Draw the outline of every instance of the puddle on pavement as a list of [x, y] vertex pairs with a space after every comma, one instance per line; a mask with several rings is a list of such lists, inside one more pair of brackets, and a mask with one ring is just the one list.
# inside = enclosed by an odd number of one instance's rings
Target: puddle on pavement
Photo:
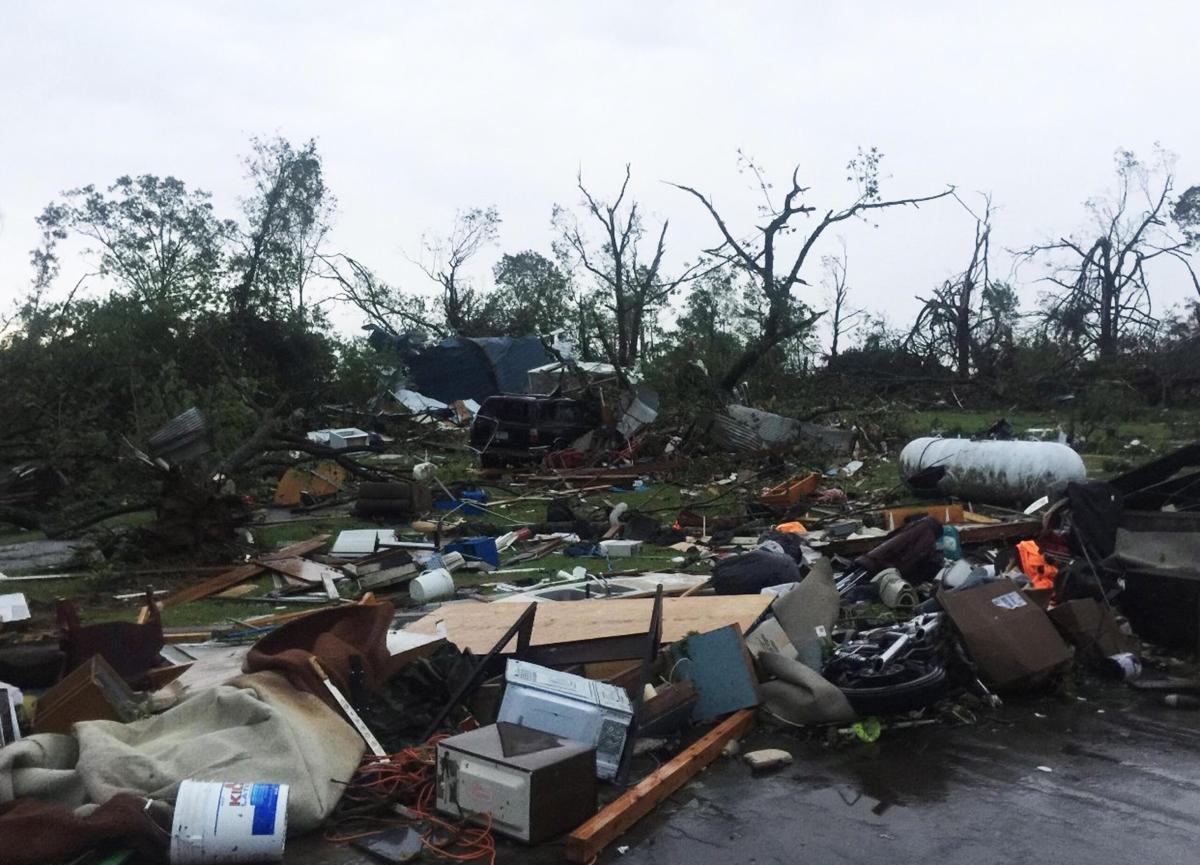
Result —
[[848, 812], [859, 818], [872, 823], [885, 823], [903, 814], [904, 806], [894, 802], [882, 800], [845, 785], [838, 784], [808, 791], [804, 796], [805, 801], [813, 805], [822, 806], [828, 810]]

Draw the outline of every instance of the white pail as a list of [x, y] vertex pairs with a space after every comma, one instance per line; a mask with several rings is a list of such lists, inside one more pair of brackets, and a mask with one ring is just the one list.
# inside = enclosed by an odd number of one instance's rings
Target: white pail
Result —
[[174, 865], [198, 865], [202, 863], [232, 863], [277, 862], [282, 860], [286, 833], [287, 785], [264, 783], [182, 781], [177, 797], [172, 828], [170, 862]]
[[411, 599], [421, 604], [454, 596], [455, 586], [453, 578], [449, 571], [442, 568], [438, 568], [422, 574], [411, 581], [409, 585], [409, 592]]

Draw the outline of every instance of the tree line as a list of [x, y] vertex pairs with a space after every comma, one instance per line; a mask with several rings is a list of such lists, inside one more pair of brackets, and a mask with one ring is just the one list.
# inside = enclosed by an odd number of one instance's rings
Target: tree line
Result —
[[[331, 239], [337, 206], [315, 141], [251, 140], [238, 211], [218, 214], [210, 194], [173, 177], [131, 176], [66, 190], [37, 217], [41, 241], [31, 253], [32, 283], [3, 325], [0, 352], [7, 387], [0, 394], [0, 463], [49, 459], [80, 478], [115, 473], [115, 443], [139, 440], [180, 410], [197, 404], [213, 419], [220, 446], [238, 443], [266, 411], [366, 403], [383, 359], [363, 340], [335, 332], [328, 315], [334, 304], [349, 304], [368, 326], [424, 338], [567, 333], [584, 359], [608, 361], [626, 374], [635, 371], [681, 405], [737, 397], [761, 401], [829, 379], [864, 392], [907, 386], [962, 385], [1003, 400], [1036, 382], [1061, 390], [1100, 377], [1121, 377], [1152, 403], [1194, 397], [1200, 304], [1193, 298], [1180, 309], [1158, 310], [1151, 281], [1173, 267], [1200, 293], [1192, 258], [1200, 236], [1200, 186], [1177, 191], [1172, 157], [1159, 150], [1147, 161], [1126, 150], [1115, 155], [1115, 193], [1086, 201], [1075, 229], [1019, 249], [998, 249], [991, 241], [996, 208], [986, 195], [965, 195], [953, 186], [893, 198], [884, 193], [879, 150], [862, 149], [846, 162], [847, 195], [825, 200], [805, 184], [799, 167], [778, 189], [756, 161], [739, 152], [737, 165], [759, 201], [755, 219], [738, 223], [699, 185], [675, 182], [681, 201], [709, 220], [713, 243], [669, 257], [670, 225], [647, 214], [636, 196], [630, 166], [614, 190], [598, 190], [580, 173], [573, 201], [550, 209], [551, 240], [545, 249], [503, 251], [486, 285], [467, 276], [484, 251], [498, 247], [503, 217], [494, 206], [464, 207], [444, 228], [423, 235], [413, 259], [425, 276], [423, 285], [400, 285]], [[889, 210], [958, 207], [970, 232], [944, 241], [945, 256], [963, 262], [956, 275], [936, 286], [909, 286], [921, 305], [913, 321], [899, 327], [870, 312], [854, 285], [854, 257], [838, 227], [864, 220], [885, 230]], [[1036, 307], [1023, 310], [1008, 276], [1015, 265], [1033, 274], [1042, 288]], [[68, 255], [87, 264], [87, 274], [72, 285], [61, 285], [62, 262]]]

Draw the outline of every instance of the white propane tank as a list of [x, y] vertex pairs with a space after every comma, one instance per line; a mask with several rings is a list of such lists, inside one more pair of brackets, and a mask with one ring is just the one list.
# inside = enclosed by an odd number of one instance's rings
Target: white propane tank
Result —
[[913, 440], [904, 447], [899, 458], [900, 476], [906, 481], [921, 471], [936, 466], [944, 466], [946, 470], [936, 489], [942, 494], [967, 500], [1005, 504], [1016, 502], [1026, 504], [1042, 496], [1060, 494], [1067, 483], [1086, 480], [1086, 468], [1080, 455], [1066, 445], [1051, 442], [1013, 441], [978, 441], [924, 437]]

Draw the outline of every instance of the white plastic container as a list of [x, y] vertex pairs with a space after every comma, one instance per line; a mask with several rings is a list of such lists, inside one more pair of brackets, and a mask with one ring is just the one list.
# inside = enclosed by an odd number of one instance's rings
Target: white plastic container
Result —
[[443, 568], [438, 568], [422, 574], [411, 581], [409, 585], [409, 595], [415, 601], [422, 604], [446, 598], [453, 597], [455, 590], [454, 580], [450, 572]]
[[601, 541], [599, 545], [602, 554], [609, 557], [631, 557], [639, 554], [643, 545], [643, 541], [633, 540], [623, 540], [614, 539]]
[[200, 865], [204, 863], [232, 863], [277, 862], [283, 858], [287, 824], [288, 785], [264, 783], [183, 781], [178, 790], [171, 834], [170, 861], [173, 865]]

